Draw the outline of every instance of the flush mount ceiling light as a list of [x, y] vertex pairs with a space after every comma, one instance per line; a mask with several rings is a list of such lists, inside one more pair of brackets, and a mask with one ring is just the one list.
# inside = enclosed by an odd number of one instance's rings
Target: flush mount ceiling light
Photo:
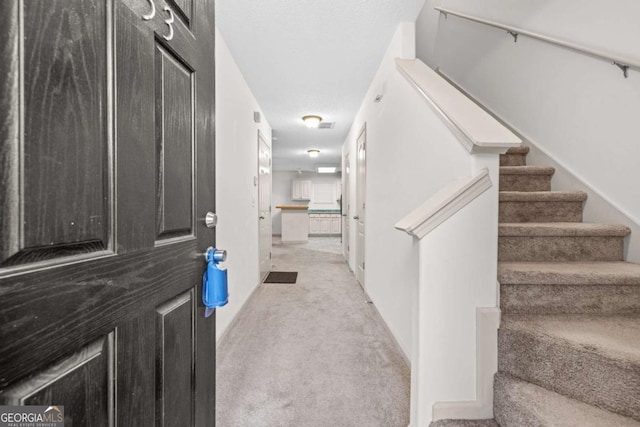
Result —
[[335, 166], [318, 166], [316, 169], [318, 174], [319, 173], [332, 173], [330, 174], [336, 173], [337, 167]]
[[308, 155], [312, 158], [317, 158], [320, 152], [320, 151], [316, 149], [309, 149], [311, 150], [307, 150]]
[[303, 121], [308, 128], [318, 128], [319, 125], [323, 118], [317, 115], [306, 115], [302, 117]]

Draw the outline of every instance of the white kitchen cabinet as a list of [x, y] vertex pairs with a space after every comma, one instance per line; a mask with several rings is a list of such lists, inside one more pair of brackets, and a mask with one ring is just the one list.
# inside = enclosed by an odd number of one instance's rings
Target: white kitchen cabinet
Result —
[[341, 234], [341, 228], [342, 222], [341, 215], [337, 214], [338, 215], [333, 215], [331, 219], [331, 234]]
[[320, 232], [320, 218], [313, 214], [309, 214], [309, 233], [312, 234], [319, 234]]
[[337, 235], [341, 234], [341, 215], [338, 213], [309, 213], [309, 230], [310, 234], [319, 235]]
[[292, 194], [291, 199], [295, 201], [306, 200], [311, 200], [311, 194], [312, 182], [309, 180], [292, 180]]

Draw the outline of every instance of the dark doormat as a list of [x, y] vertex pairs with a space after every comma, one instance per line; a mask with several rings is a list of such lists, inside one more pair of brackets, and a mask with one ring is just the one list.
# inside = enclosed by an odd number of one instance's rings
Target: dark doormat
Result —
[[296, 283], [298, 272], [287, 272], [271, 271], [268, 275], [264, 282], [265, 283], [281, 283], [292, 284]]

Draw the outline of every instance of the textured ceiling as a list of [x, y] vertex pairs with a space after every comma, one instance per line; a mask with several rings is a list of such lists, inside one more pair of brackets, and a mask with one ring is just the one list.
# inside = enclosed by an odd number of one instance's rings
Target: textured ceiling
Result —
[[[403, 21], [415, 21], [425, 0], [216, 0], [217, 25], [274, 132], [273, 150], [274, 170], [314, 170], [316, 164], [339, 164], [342, 144], [397, 25]], [[300, 118], [307, 114], [318, 114], [326, 121], [336, 121], [334, 129], [307, 129]], [[317, 159], [310, 159], [305, 151], [314, 148], [322, 151]]]

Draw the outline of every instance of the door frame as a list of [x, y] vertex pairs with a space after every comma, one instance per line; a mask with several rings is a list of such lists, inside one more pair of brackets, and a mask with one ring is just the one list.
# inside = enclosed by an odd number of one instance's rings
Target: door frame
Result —
[[[366, 266], [365, 260], [366, 232], [365, 234], [366, 220], [366, 160], [367, 138], [367, 123], [365, 122], [360, 131], [356, 140], [356, 213], [353, 219], [356, 219], [355, 248], [355, 273], [356, 279], [366, 291], [365, 281], [366, 281], [365, 265]], [[362, 144], [365, 153], [363, 163], [361, 167], [360, 154], [360, 142], [361, 138], [365, 138]], [[360, 273], [360, 264], [357, 262], [362, 255], [362, 272]], [[360, 227], [362, 227], [362, 241], [359, 245]], [[362, 210], [360, 207], [362, 204]]]
[[[260, 283], [264, 280], [271, 270], [271, 265], [265, 274], [261, 274], [261, 255], [260, 251], [261, 247], [260, 230], [261, 213], [260, 208], [260, 197], [261, 193], [260, 180], [260, 145], [263, 141], [268, 148], [270, 153], [271, 153], [272, 147], [264, 136], [264, 135], [258, 128], [257, 135], [257, 181], [256, 179], [257, 188], [258, 227], [258, 270], [260, 278], [259, 283]], [[272, 163], [271, 154], [269, 155], [270, 170], [269, 201], [269, 218], [270, 228], [272, 231], [271, 203], [272, 205]], [[270, 243], [270, 253], [271, 255], [272, 242], [271, 231], [269, 239]]]
[[343, 183], [344, 181], [342, 192], [342, 216], [344, 224], [343, 227], [343, 256], [345, 256], [348, 265], [349, 265], [351, 241], [350, 240], [350, 209], [351, 203], [350, 199], [351, 195], [350, 185], [351, 175], [350, 171], [351, 167], [350, 163], [351, 157], [350, 151], [344, 154]]

